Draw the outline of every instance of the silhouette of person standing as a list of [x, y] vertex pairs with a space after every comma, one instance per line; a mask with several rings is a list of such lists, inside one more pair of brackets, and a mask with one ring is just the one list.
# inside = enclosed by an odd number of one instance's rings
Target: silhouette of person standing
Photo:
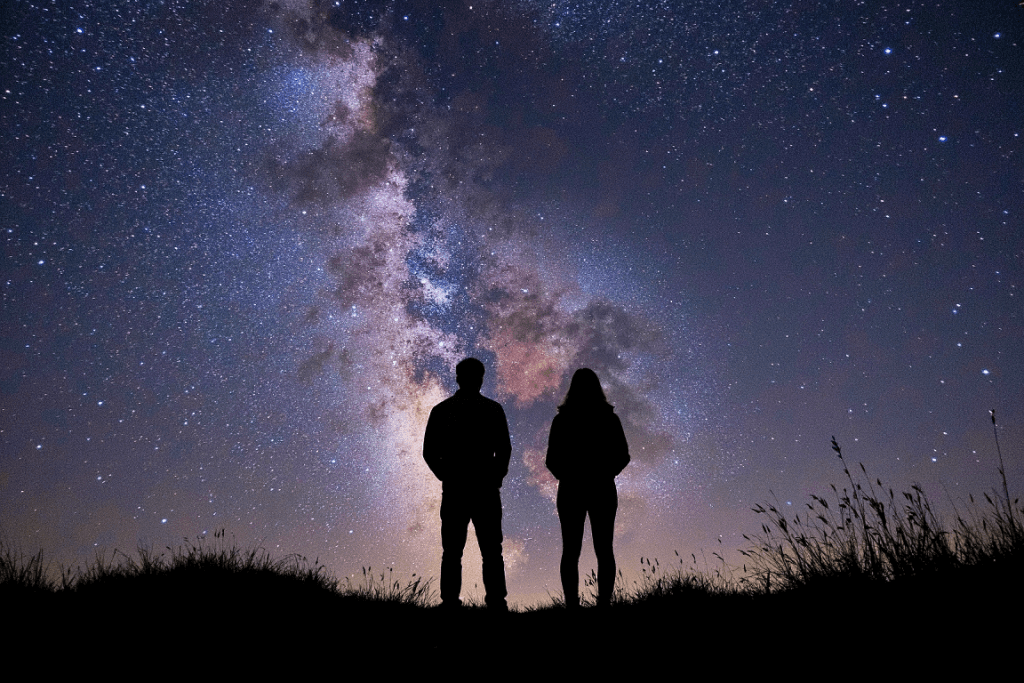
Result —
[[505, 610], [507, 593], [502, 548], [500, 486], [508, 471], [511, 453], [511, 442], [505, 413], [500, 404], [479, 394], [486, 368], [478, 359], [467, 358], [456, 365], [456, 377], [459, 387], [455, 395], [436, 405], [430, 413], [424, 438], [423, 455], [428, 466], [442, 483], [441, 527], [442, 553], [440, 590], [443, 606], [458, 607], [462, 581], [462, 557], [467, 537], [469, 521], [473, 522], [482, 557], [485, 600], [489, 608]]
[[581, 368], [574, 373], [566, 397], [552, 423], [545, 464], [559, 482], [557, 494], [557, 506], [563, 541], [560, 574], [567, 609], [579, 608], [578, 582], [578, 565], [582, 547], [585, 519], [589, 514], [598, 568], [598, 606], [610, 605], [614, 586], [616, 569], [613, 551], [613, 530], [618, 501], [614, 479], [630, 461], [628, 447], [620, 420], [607, 400], [597, 376], [591, 369]]

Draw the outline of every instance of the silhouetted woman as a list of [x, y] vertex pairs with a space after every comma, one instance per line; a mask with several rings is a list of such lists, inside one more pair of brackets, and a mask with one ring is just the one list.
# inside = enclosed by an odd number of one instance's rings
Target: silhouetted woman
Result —
[[567, 608], [579, 607], [578, 582], [578, 565], [582, 547], [585, 519], [589, 513], [598, 569], [598, 605], [609, 605], [612, 596], [616, 570], [613, 552], [613, 533], [617, 502], [617, 495], [614, 479], [629, 462], [628, 447], [620, 421], [607, 401], [597, 375], [590, 369], [582, 368], [575, 372], [565, 399], [552, 423], [545, 465], [558, 480], [557, 506], [563, 541], [560, 575]]

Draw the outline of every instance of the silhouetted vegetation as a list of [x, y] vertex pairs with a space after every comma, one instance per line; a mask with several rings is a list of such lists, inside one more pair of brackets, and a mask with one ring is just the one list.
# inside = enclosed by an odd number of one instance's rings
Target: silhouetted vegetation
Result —
[[[27, 643], [59, 624], [69, 629], [66, 648], [84, 654], [113, 640], [130, 647], [236, 647], [252, 653], [266, 647], [281, 652], [344, 646], [410, 671], [416, 667], [414, 654], [464, 656], [484, 662], [507, 651], [508, 646], [560, 642], [560, 648], [628, 648], [671, 659], [682, 644], [721, 657], [738, 643], [749, 653], [769, 655], [787, 633], [809, 665], [825, 663], [845, 634], [871, 643], [900, 642], [905, 660], [925, 657], [938, 633], [956, 632], [958, 658], [970, 658], [971, 648], [1008, 648], [1015, 629], [994, 627], [997, 615], [1014, 614], [1022, 604], [1021, 574], [1024, 569], [1024, 508], [1009, 496], [1001, 463], [1002, 490], [984, 494], [984, 504], [971, 498], [966, 511], [953, 510], [952, 522], [942, 522], [919, 485], [897, 494], [862, 467], [849, 468], [838, 443], [831, 444], [841, 463], [845, 486], [832, 486], [830, 496], [812, 496], [803, 513], [787, 514], [775, 503], [753, 508], [764, 518], [761, 535], [750, 537], [742, 567], [730, 569], [716, 552], [721, 568], [697, 570], [697, 558], [666, 567], [654, 558], [642, 558], [639, 577], [628, 583], [620, 572], [612, 605], [567, 613], [559, 598], [501, 617], [476, 604], [455, 614], [431, 608], [439, 602], [431, 580], [416, 577], [403, 583], [386, 570], [363, 569], [362, 574], [338, 581], [320, 564], [295, 555], [275, 560], [263, 549], [241, 550], [224, 542], [224, 532], [159, 554], [142, 548], [133, 557], [119, 552], [84, 569], [51, 571], [42, 554], [26, 555], [0, 545], [0, 592], [8, 622], [21, 626]], [[584, 607], [595, 605], [596, 575], [584, 579]], [[596, 626], [592, 629], [566, 629], [566, 620]], [[393, 661], [387, 659], [397, 647], [406, 654]], [[457, 631], [457, 638], [435, 637]]]
[[805, 513], [786, 516], [776, 504], [758, 505], [753, 511], [766, 517], [760, 537], [748, 538], [754, 546], [742, 554], [749, 560], [752, 578], [763, 593], [815, 586], [827, 581], [889, 583], [975, 568], [1003, 566], [1020, 560], [1024, 542], [1024, 517], [1018, 503], [994, 492], [984, 495], [987, 506], [979, 509], [972, 496], [968, 516], [957, 513], [952, 526], [940, 522], [919, 484], [897, 495], [877, 478], [872, 482], [863, 464], [857, 477], [848, 468], [840, 447], [833, 438], [832, 447], [842, 464], [847, 485], [840, 489], [833, 485], [831, 498], [813, 495]]

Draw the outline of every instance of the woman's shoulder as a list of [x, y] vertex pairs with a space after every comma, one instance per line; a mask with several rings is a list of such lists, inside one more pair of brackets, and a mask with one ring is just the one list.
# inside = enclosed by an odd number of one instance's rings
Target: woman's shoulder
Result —
[[590, 432], [596, 429], [600, 431], [600, 425], [613, 424], [621, 424], [611, 405], [605, 404], [587, 406], [573, 405], [569, 406], [561, 405], [552, 422], [552, 429], [576, 431], [583, 430]]
[[590, 416], [610, 414], [614, 414], [614, 406], [608, 403], [601, 402], [584, 404], [577, 403], [569, 404], [564, 404], [558, 407], [558, 412], [555, 416], [562, 415], [585, 416]]

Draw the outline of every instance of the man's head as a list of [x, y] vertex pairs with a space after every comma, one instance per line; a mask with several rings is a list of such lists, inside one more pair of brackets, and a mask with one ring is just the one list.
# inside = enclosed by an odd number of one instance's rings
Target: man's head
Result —
[[485, 372], [485, 368], [482, 362], [474, 358], [467, 358], [456, 364], [456, 379], [461, 389], [469, 391], [479, 391], [482, 385], [483, 379]]

